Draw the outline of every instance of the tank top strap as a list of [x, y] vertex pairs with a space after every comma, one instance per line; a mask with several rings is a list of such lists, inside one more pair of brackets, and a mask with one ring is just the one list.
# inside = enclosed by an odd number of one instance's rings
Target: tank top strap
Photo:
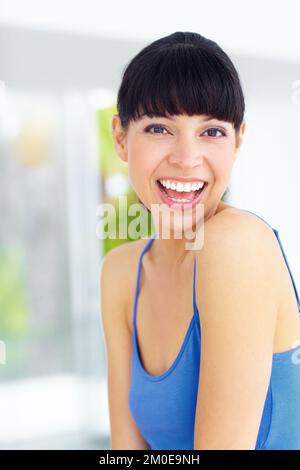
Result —
[[200, 323], [200, 319], [199, 312], [197, 307], [196, 298], [196, 254], [194, 257], [194, 265], [193, 282], [193, 305], [194, 313], [199, 321]]
[[283, 256], [291, 279], [296, 299], [298, 307], [299, 315], [300, 313], [300, 304], [299, 297], [294, 279], [288, 262], [286, 254], [285, 254], [283, 246], [279, 236], [278, 230], [274, 228], [267, 222], [263, 218], [252, 212], [247, 210], [244, 211], [251, 213], [262, 220], [268, 225], [272, 228], [273, 232], [274, 232], [278, 242]]
[[287, 257], [285, 253], [277, 230], [274, 229], [275, 234], [277, 239], [282, 253], [291, 278], [296, 299], [298, 307], [298, 311], [300, 315], [300, 304], [299, 297], [294, 279], [288, 262]]
[[136, 325], [137, 306], [138, 294], [139, 294], [140, 280], [142, 265], [142, 260], [144, 253], [148, 250], [150, 246], [153, 242], [157, 235], [156, 233], [152, 235], [144, 247], [140, 254], [138, 263], [138, 267], [136, 283], [135, 294], [134, 301], [133, 322], [133, 327], [135, 331]]

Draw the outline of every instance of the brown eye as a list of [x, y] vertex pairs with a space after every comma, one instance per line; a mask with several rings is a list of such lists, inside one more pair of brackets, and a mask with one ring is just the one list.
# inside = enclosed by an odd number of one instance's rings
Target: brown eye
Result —
[[216, 128], [211, 128], [207, 130], [204, 133], [204, 135], [207, 131], [209, 133], [209, 137], [216, 137], [218, 136], [214, 135], [214, 132], [219, 132], [221, 133], [221, 137], [226, 136], [226, 134], [222, 129]]
[[164, 130], [162, 129], [166, 130], [166, 128], [162, 126], [158, 125], [151, 125], [147, 127], [146, 126], [145, 132], [147, 132], [151, 134], [162, 134], [162, 132], [151, 132], [149, 131], [153, 129]]

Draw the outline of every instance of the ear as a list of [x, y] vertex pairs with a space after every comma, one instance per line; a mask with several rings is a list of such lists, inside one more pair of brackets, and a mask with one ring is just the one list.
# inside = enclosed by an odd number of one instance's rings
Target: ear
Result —
[[118, 155], [122, 161], [127, 162], [128, 160], [127, 152], [126, 139], [126, 134], [121, 124], [121, 122], [118, 114], [114, 114], [112, 120], [112, 132], [114, 143], [115, 149]]
[[244, 121], [243, 121], [240, 127], [240, 129], [236, 139], [236, 146], [235, 151], [236, 157], [238, 153], [242, 144], [244, 134], [246, 126], [246, 122]]

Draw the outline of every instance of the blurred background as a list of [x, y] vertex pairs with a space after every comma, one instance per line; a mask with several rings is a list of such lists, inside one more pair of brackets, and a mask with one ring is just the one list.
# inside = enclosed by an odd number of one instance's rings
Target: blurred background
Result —
[[156, 39], [176, 31], [194, 31], [216, 41], [230, 56], [239, 71], [246, 100], [246, 133], [226, 198], [228, 203], [254, 212], [278, 229], [296, 284], [300, 287], [300, 262], [298, 241], [300, 237], [299, 208], [300, 192], [298, 177], [300, 170], [300, 7], [298, 1], [272, 2], [228, 2], [170, 1], [145, 3], [136, 1], [104, 3], [93, 0], [78, 1], [60, 0], [42, 1], [0, 0], [0, 359], [0, 449], [110, 449], [104, 338], [99, 313], [98, 272], [103, 254], [124, 240], [102, 240], [96, 234], [98, 204], [105, 202], [116, 203], [118, 195], [128, 195], [129, 203], [137, 200], [129, 185], [126, 166], [115, 154], [111, 134], [111, 119], [116, 110], [116, 95], [124, 66], [142, 47]]

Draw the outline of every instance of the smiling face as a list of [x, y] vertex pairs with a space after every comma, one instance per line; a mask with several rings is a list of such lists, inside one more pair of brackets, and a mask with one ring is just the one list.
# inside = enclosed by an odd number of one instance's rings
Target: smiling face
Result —
[[[245, 129], [244, 121], [237, 135], [231, 123], [210, 118], [205, 115], [196, 115], [190, 116], [182, 114], [168, 117], [160, 117], [156, 118], [145, 115], [137, 121], [131, 121], [127, 133], [123, 130], [118, 115], [113, 116], [112, 125], [116, 151], [122, 160], [128, 162], [128, 173], [131, 184], [139, 199], [150, 209], [152, 204], [172, 203], [172, 200], [181, 199], [180, 203], [175, 207], [180, 207], [187, 202], [192, 203], [193, 207], [200, 202], [205, 206], [205, 214], [214, 214], [229, 182], [232, 168], [242, 141], [242, 137]], [[201, 182], [205, 182], [201, 196]], [[191, 185], [186, 185], [187, 180]]]

